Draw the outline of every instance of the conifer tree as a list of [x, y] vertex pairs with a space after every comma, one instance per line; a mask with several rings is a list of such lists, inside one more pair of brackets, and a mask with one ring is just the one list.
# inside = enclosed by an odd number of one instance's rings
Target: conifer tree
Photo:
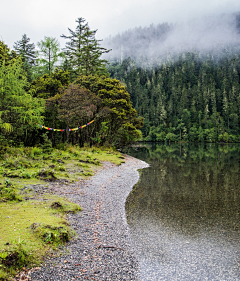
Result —
[[4, 135], [8, 132], [14, 131], [13, 132], [12, 136], [8, 135], [8, 138], [18, 138], [19, 141], [21, 137], [28, 130], [34, 129], [36, 122], [42, 121], [42, 114], [44, 110], [44, 101], [40, 99], [34, 98], [29, 94], [26, 93], [24, 89], [25, 89], [27, 84], [27, 80], [25, 76], [22, 72], [22, 61], [20, 57], [17, 57], [11, 60], [4, 60], [0, 65], [0, 135]]
[[13, 47], [18, 55], [21, 56], [23, 64], [22, 63], [22, 67], [26, 73], [28, 81], [31, 81], [32, 79], [32, 68], [35, 64], [36, 60], [36, 52], [34, 43], [29, 43], [30, 41], [30, 37], [29, 39], [25, 33], [22, 37], [22, 39], [16, 42], [15, 42]]
[[105, 60], [100, 58], [103, 54], [111, 51], [104, 48], [102, 48], [99, 43], [101, 41], [96, 39], [95, 37], [97, 30], [90, 30], [88, 24], [84, 18], [81, 17], [76, 20], [77, 26], [74, 32], [69, 27], [70, 36], [62, 35], [60, 37], [67, 39], [66, 46], [64, 50], [67, 57], [70, 63], [73, 72], [76, 76], [83, 75], [96, 74], [100, 75], [103, 74], [107, 75], [107, 71], [104, 65], [108, 62]]
[[2, 65], [4, 61], [5, 65], [8, 65], [13, 59], [17, 57], [17, 55], [15, 51], [10, 51], [10, 50], [6, 44], [2, 41], [0, 41], [0, 65]]
[[43, 67], [43, 72], [45, 72], [41, 74], [47, 73], [50, 75], [54, 70], [59, 57], [61, 57], [60, 49], [60, 45], [57, 39], [53, 37], [44, 37], [44, 40], [42, 40], [37, 44], [40, 49], [39, 54], [40, 52], [40, 60], [39, 58], [40, 65], [44, 66]]

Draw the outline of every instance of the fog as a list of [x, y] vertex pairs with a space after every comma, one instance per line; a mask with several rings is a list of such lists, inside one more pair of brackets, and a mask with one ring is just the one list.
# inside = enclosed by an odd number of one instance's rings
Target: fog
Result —
[[152, 22], [155, 26], [164, 22], [173, 23], [190, 20], [192, 18], [197, 18], [204, 15], [208, 16], [212, 14], [231, 13], [240, 11], [240, 0], [170, 0], [166, 1], [162, 0], [123, 0], [119, 1], [103, 0], [90, 0], [86, 1], [82, 0], [9, 0], [1, 2], [0, 33], [0, 40], [3, 40], [9, 47], [13, 47], [13, 43], [21, 39], [24, 32], [31, 40], [35, 44], [47, 36], [56, 37], [64, 48], [65, 40], [60, 38], [61, 34], [68, 34], [68, 27], [74, 30], [76, 26], [75, 20], [80, 17], [85, 18], [91, 29], [98, 29], [97, 38], [102, 39], [110, 35], [114, 36], [119, 33], [131, 28], [149, 26]]
[[212, 52], [221, 56], [226, 52], [226, 48], [233, 50], [232, 47], [240, 49], [240, 13], [221, 14], [195, 17], [196, 18], [186, 21], [182, 21], [174, 24], [168, 23], [164, 23], [157, 25], [151, 25], [147, 27], [140, 27], [126, 31], [113, 37], [106, 38], [102, 43], [104, 47], [112, 49], [113, 50], [109, 53], [104, 56], [111, 61], [121, 61], [126, 58], [130, 57], [138, 62], [144, 60], [144, 59], [152, 63], [166, 60], [170, 56], [177, 55], [183, 52], [193, 51], [203, 54]]

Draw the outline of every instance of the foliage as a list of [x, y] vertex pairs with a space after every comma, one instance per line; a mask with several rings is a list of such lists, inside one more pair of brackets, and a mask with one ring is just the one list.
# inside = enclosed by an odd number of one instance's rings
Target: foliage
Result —
[[[52, 150], [52, 143], [49, 139], [46, 133], [44, 134], [43, 135], [43, 143], [41, 147], [43, 151], [43, 153], [50, 153]], [[39, 155], [40, 155], [41, 151], [40, 153], [40, 149], [39, 148], [36, 152], [36, 148], [33, 152], [34, 156]]]
[[42, 100], [33, 97], [29, 94], [26, 93], [24, 89], [27, 85], [27, 81], [26, 77], [22, 72], [22, 63], [21, 58], [16, 57], [16, 58], [6, 64], [4, 60], [0, 66], [0, 133], [3, 135], [8, 135], [8, 139], [19, 137], [19, 142], [26, 132], [36, 129], [34, 123], [42, 121], [42, 114], [44, 110], [44, 104]]
[[37, 226], [34, 230], [34, 231], [44, 242], [53, 244], [54, 243], [58, 243], [69, 242], [70, 238], [70, 235], [68, 231], [64, 230], [63, 231], [63, 227], [52, 227], [48, 225], [44, 225], [42, 226]]
[[3, 184], [0, 183], [0, 202], [11, 201], [15, 201], [20, 200], [20, 198], [17, 194], [16, 189], [12, 183], [6, 178]]
[[49, 75], [55, 70], [55, 66], [58, 61], [58, 60], [62, 55], [60, 52], [60, 45], [57, 39], [52, 37], [46, 37], [45, 35], [44, 40], [42, 40], [37, 44], [40, 50], [39, 53], [40, 53], [40, 57], [38, 60], [38, 62], [40, 66], [42, 74], [48, 73]]
[[33, 43], [30, 44], [30, 37], [29, 39], [25, 33], [22, 37], [22, 39], [16, 42], [15, 42], [13, 47], [18, 55], [21, 56], [23, 64], [22, 65], [23, 70], [26, 72], [27, 78], [30, 83], [32, 81], [33, 71], [33, 66], [35, 65], [36, 61], [36, 55], [35, 44]]
[[[232, 46], [227, 46], [225, 53], [212, 52], [202, 54], [198, 53], [183, 53], [177, 57], [173, 55], [169, 55], [169, 60], [155, 67], [143, 68], [137, 66], [135, 62], [129, 58], [124, 61], [120, 64], [115, 62], [109, 68], [112, 77], [119, 79], [126, 84], [129, 93], [134, 107], [140, 116], [144, 117], [144, 127], [142, 128], [143, 138], [146, 140], [156, 141], [157, 139], [165, 141], [189, 141], [212, 142], [221, 141], [226, 142], [239, 141], [240, 129], [239, 117], [240, 109], [240, 68], [239, 49]], [[234, 137], [221, 137], [226, 133]], [[169, 133], [175, 134], [174, 139]], [[161, 137], [156, 136], [161, 133]]]
[[141, 120], [138, 119], [136, 110], [132, 106], [132, 104], [130, 100], [130, 96], [125, 87], [118, 80], [109, 78], [104, 76], [91, 75], [89, 76], [81, 76], [76, 79], [74, 83], [81, 86], [86, 88], [97, 95], [101, 100], [101, 111], [98, 111], [99, 115], [96, 118], [97, 125], [96, 129], [95, 134], [101, 130], [101, 122], [107, 122], [108, 128], [104, 135], [102, 137], [102, 143], [106, 142], [111, 145], [116, 145], [116, 146], [129, 144], [134, 141], [140, 136], [137, 130], [142, 124]]
[[49, 105], [51, 101], [57, 102], [58, 106], [58, 113], [57, 118], [62, 121], [66, 124], [67, 134], [67, 143], [69, 139], [69, 133], [68, 129], [71, 127], [78, 127], [82, 123], [87, 123], [89, 119], [93, 119], [101, 101], [97, 96], [86, 89], [81, 88], [79, 85], [75, 85], [71, 84], [67, 89], [62, 88], [59, 96], [51, 100], [47, 100]]
[[96, 132], [96, 137], [91, 137], [92, 140], [98, 145], [100, 145], [102, 141], [102, 139], [104, 139], [107, 133], [108, 129], [107, 122], [101, 122], [101, 127], [99, 132]]
[[75, 31], [68, 28], [70, 35], [68, 36], [64, 35], [60, 36], [68, 40], [66, 46], [64, 50], [70, 65], [70, 71], [74, 73], [75, 77], [81, 75], [86, 75], [95, 74], [102, 75], [102, 74], [106, 75], [108, 74], [104, 65], [108, 62], [105, 60], [100, 58], [102, 54], [106, 53], [110, 51], [100, 46], [99, 41], [95, 39], [95, 37], [97, 30], [90, 30], [88, 23], [85, 23], [86, 20], [82, 18], [78, 18], [76, 21], [77, 25]]
[[0, 41], [0, 64], [1, 66], [4, 61], [7, 66], [8, 64], [8, 63], [12, 62], [13, 59], [17, 57], [17, 55], [15, 51], [11, 51], [6, 44], [5, 45], [3, 41]]
[[66, 86], [70, 83], [69, 78], [70, 80], [69, 73], [66, 71], [60, 70], [57, 68], [50, 74], [45, 74], [42, 76], [37, 78], [33, 81], [32, 82], [29, 88], [29, 92], [32, 96], [47, 99], [47, 98], [55, 96], [59, 91], [58, 91], [62, 86]]

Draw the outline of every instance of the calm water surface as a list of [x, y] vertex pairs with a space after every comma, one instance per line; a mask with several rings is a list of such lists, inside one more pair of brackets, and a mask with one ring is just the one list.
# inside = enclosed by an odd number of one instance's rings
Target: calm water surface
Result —
[[141, 280], [215, 280], [219, 281], [230, 280], [240, 280], [240, 151], [240, 145], [216, 145], [212, 144], [206, 145], [157, 145], [153, 146], [148, 144], [144, 147], [133, 148], [127, 153], [151, 164], [150, 168], [142, 170], [140, 181], [134, 188], [126, 201], [126, 213], [132, 239], [140, 265]]

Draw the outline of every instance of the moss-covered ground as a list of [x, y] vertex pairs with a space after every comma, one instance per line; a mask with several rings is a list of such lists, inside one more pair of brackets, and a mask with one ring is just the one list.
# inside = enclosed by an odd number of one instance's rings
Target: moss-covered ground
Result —
[[[60, 186], [63, 181], [65, 185], [83, 178], [86, 178], [93, 175], [96, 170], [100, 166], [103, 161], [109, 161], [118, 165], [124, 162], [123, 158], [120, 153], [111, 149], [89, 148], [80, 148], [73, 146], [68, 146], [61, 150], [53, 149], [45, 150], [39, 147], [11, 148], [6, 148], [0, 159], [0, 280], [8, 280], [23, 268], [29, 268], [42, 262], [45, 255], [51, 254], [53, 249], [57, 249], [58, 246], [68, 241], [74, 236], [74, 232], [69, 227], [65, 214], [69, 212], [76, 212], [81, 210], [80, 206], [70, 202], [65, 197], [58, 197], [48, 193], [48, 185], [56, 183]], [[44, 192], [35, 192], [34, 187], [44, 187]]]

